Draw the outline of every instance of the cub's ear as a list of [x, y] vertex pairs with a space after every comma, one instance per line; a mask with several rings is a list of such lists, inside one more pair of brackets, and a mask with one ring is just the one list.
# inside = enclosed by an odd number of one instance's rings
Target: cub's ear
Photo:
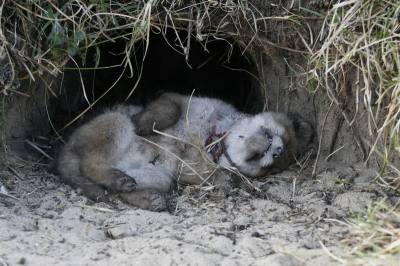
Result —
[[290, 117], [292, 119], [293, 123], [293, 127], [295, 132], [297, 143], [297, 153], [300, 154], [305, 150], [306, 150], [308, 145], [313, 141], [314, 135], [314, 130], [311, 124], [307, 121], [298, 115], [294, 114], [291, 114]]

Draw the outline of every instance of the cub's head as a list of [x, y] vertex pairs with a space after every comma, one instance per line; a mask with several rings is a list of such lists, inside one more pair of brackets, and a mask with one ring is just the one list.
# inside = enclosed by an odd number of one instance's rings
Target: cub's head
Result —
[[294, 160], [297, 145], [295, 132], [293, 128], [293, 123], [285, 114], [270, 112], [265, 112], [254, 116], [241, 119], [235, 124], [235, 127], [225, 139], [226, 151], [235, 165], [242, 173], [251, 177], [258, 177], [266, 174], [279, 172], [287, 168]]

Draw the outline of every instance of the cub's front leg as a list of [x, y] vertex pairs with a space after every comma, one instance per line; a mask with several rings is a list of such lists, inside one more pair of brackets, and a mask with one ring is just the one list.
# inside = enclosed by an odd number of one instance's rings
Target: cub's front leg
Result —
[[71, 183], [74, 179], [79, 178], [87, 179], [112, 191], [118, 191], [129, 192], [136, 188], [136, 182], [133, 178], [118, 170], [111, 167], [112, 163], [116, 160], [117, 156], [125, 152], [133, 139], [135, 128], [129, 116], [118, 112], [107, 112], [93, 119], [86, 124], [76, 130], [70, 138], [68, 143], [63, 149], [59, 158], [58, 167], [61, 176], [67, 183]]

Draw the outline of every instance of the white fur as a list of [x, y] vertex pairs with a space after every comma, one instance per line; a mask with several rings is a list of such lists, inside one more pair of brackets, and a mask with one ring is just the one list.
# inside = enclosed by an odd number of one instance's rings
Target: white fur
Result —
[[[189, 164], [197, 173], [204, 173], [203, 178], [207, 177], [213, 167], [202, 159], [199, 150], [189, 144], [185, 145], [185, 141], [204, 150], [205, 141], [210, 135], [214, 126], [218, 135], [230, 132], [224, 140], [229, 155], [234, 163], [243, 174], [253, 177], [260, 175], [263, 169], [273, 164], [272, 150], [277, 147], [285, 147], [281, 136], [287, 134], [286, 129], [273, 118], [278, 114], [267, 112], [251, 117], [238, 112], [234, 107], [222, 101], [216, 99], [193, 97], [190, 101], [189, 97], [183, 97], [182, 105], [186, 107], [177, 123], [162, 132], [166, 134], [182, 140], [177, 140], [170, 137], [157, 134], [146, 138], [156, 144], [149, 143], [138, 136], [133, 136], [129, 149], [113, 164], [116, 168], [135, 178], [139, 189], [158, 188], [166, 189], [172, 183], [173, 177], [185, 183], [203, 183], [202, 179], [194, 174], [186, 175], [182, 174], [179, 176], [178, 165], [183, 164], [186, 173], [192, 172], [185, 164]], [[272, 144], [266, 155], [258, 162], [248, 162], [249, 158], [254, 149], [267, 150], [268, 140], [264, 133], [259, 133], [264, 129], [269, 129], [274, 136]], [[229, 165], [228, 159], [223, 154], [220, 159], [221, 163]], [[150, 162], [157, 158], [154, 165]], [[257, 136], [254, 140], [250, 140], [255, 136]], [[195, 177], [197, 181], [193, 181]]]
[[[136, 187], [132, 190], [125, 190], [120, 195], [133, 204], [145, 208], [153, 205], [154, 191], [162, 195], [171, 187], [174, 179], [186, 184], [201, 184], [214, 181], [223, 185], [229, 175], [218, 168], [220, 163], [230, 165], [229, 157], [242, 174], [257, 178], [268, 173], [285, 169], [293, 160], [293, 155], [296, 149], [295, 137], [291, 122], [285, 115], [268, 112], [253, 116], [247, 116], [239, 112], [231, 105], [217, 99], [183, 96], [176, 94], [167, 94], [157, 102], [159, 108], [153, 116], [166, 109], [162, 108], [165, 104], [175, 104], [182, 112], [176, 123], [158, 133], [141, 137], [135, 133], [136, 127], [133, 123], [132, 115], [151, 114], [140, 106], [125, 106], [119, 105], [90, 121], [81, 127], [71, 136], [68, 145], [64, 147], [59, 159], [58, 168], [63, 179], [73, 185], [80, 186], [72, 181], [77, 177], [81, 177], [82, 182], [90, 181], [94, 184], [102, 186], [110, 184], [124, 177], [124, 173], [136, 181], [128, 180], [127, 185], [135, 183]], [[217, 143], [211, 155], [205, 147], [210, 141], [214, 142], [224, 135], [225, 139], [221, 140], [226, 148], [226, 153], [222, 153], [222, 145]], [[172, 111], [173, 122], [178, 117], [173, 108], [166, 108]], [[93, 188], [85, 186], [85, 191], [89, 194]], [[113, 171], [118, 173], [108, 174]], [[211, 163], [215, 159], [217, 163]]]

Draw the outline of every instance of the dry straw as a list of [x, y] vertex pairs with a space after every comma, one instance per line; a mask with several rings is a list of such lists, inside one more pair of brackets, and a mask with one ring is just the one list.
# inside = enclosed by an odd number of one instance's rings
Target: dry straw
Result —
[[[122, 64], [129, 70], [131, 75], [138, 75], [135, 70], [136, 62], [131, 62], [135, 52], [132, 45], [136, 42], [146, 40], [145, 47], [147, 51], [151, 31], [163, 33], [168, 29], [176, 33], [179, 46], [177, 51], [189, 58], [191, 39], [195, 38], [203, 42], [206, 50], [206, 43], [212, 38], [222, 39], [230, 37], [238, 37], [240, 29], [245, 26], [249, 28], [247, 17], [254, 17], [256, 10], [249, 2], [241, 1], [202, 1], [184, 4], [180, 1], [172, 1], [144, 0], [140, 1], [122, 0], [61, 0], [57, 1], [41, 0], [32, 1], [4, 0], [0, 6], [1, 26], [0, 24], [1, 56], [6, 58], [5, 65], [10, 68], [9, 76], [2, 81], [5, 86], [3, 92], [10, 89], [16, 81], [18, 72], [16, 65], [35, 81], [35, 75], [46, 73], [56, 75], [62, 72], [64, 66], [72, 57], [77, 55], [84, 59], [88, 48], [95, 47], [97, 51], [96, 66], [98, 65], [101, 55], [98, 46], [105, 42], [115, 42], [120, 39], [126, 40], [125, 59]], [[187, 32], [187, 38], [182, 38], [177, 33], [183, 30]], [[253, 23], [250, 28], [257, 27]]]
[[[309, 64], [309, 75], [310, 81], [317, 81], [313, 89], [324, 88], [332, 104], [338, 108], [342, 115], [344, 120], [352, 131], [367, 162], [371, 159], [371, 155], [376, 154], [383, 160], [382, 172], [375, 180], [382, 185], [398, 191], [400, 184], [399, 156], [400, 152], [400, 44], [400, 3], [396, 1], [366, 1], [353, 0], [337, 2], [329, 11], [324, 22], [320, 37], [326, 40], [321, 47], [315, 50]], [[352, 228], [343, 243], [350, 248], [348, 254], [343, 256], [333, 256], [341, 263], [347, 265], [398, 265], [400, 260], [399, 207], [388, 208], [382, 203], [369, 206], [368, 210], [359, 214], [350, 224]], [[360, 140], [354, 123], [363, 111], [368, 113], [368, 125], [370, 138], [366, 140]], [[356, 76], [357, 81], [354, 85], [355, 97], [350, 99], [346, 98], [346, 84], [351, 79], [351, 75]], [[349, 116], [347, 105], [355, 106], [353, 114]], [[364, 142], [368, 144], [370, 148], [368, 154], [363, 147]]]
[[400, 210], [398, 205], [390, 208], [380, 201], [369, 205], [368, 209], [356, 215], [356, 217], [347, 222], [351, 229], [342, 242], [347, 251], [345, 255], [336, 255], [341, 258], [337, 260], [346, 265], [398, 265], [400, 260]]
[[[321, 87], [325, 89], [330, 100], [340, 111], [344, 120], [352, 131], [367, 163], [371, 158], [371, 154], [377, 154], [384, 160], [381, 175], [386, 172], [389, 176], [393, 172], [397, 177], [391, 179], [388, 185], [395, 189], [399, 189], [400, 181], [399, 168], [395, 166], [400, 150], [399, 136], [400, 132], [400, 44], [400, 24], [399, 20], [400, 12], [400, 5], [398, 1], [353, 1], [342, 1], [334, 5], [329, 11], [324, 22], [320, 38], [326, 40], [321, 47], [315, 50], [309, 64], [309, 78], [317, 84], [313, 89], [317, 90]], [[370, 139], [366, 140], [361, 140], [355, 127], [355, 122], [364, 110], [368, 113], [368, 124]], [[352, 85], [355, 92], [354, 98], [346, 98], [346, 87], [349, 80], [356, 77], [356, 83]], [[350, 116], [346, 108], [350, 105], [355, 106], [353, 114]], [[370, 148], [368, 153], [364, 147], [365, 141]]]

